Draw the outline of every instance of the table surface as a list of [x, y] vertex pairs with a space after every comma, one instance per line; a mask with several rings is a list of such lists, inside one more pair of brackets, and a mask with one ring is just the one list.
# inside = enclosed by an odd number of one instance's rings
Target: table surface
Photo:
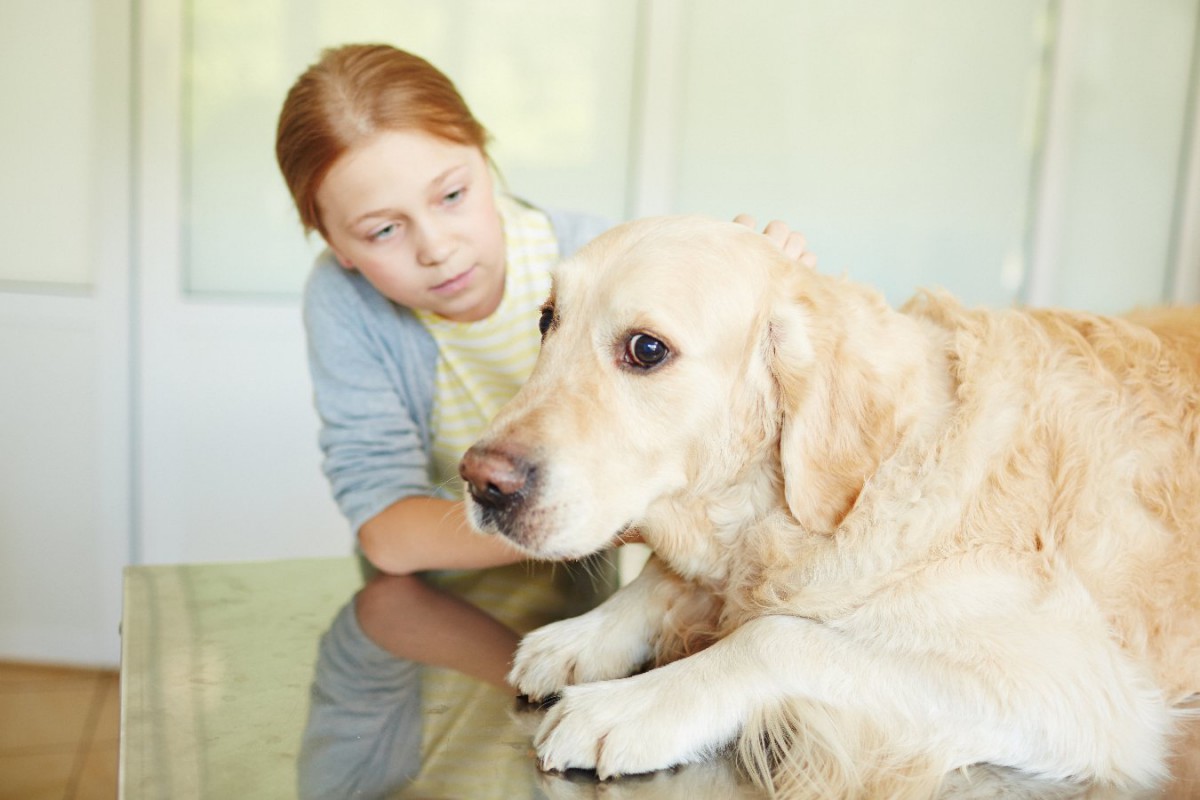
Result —
[[[319, 637], [360, 585], [361, 577], [354, 558], [227, 564], [129, 567], [125, 574], [125, 603], [122, 627], [121, 796], [124, 800], [208, 798], [297, 798], [298, 761]], [[653, 798], [697, 800], [761, 797], [724, 760], [600, 784], [591, 774], [546, 775], [539, 772], [527, 743], [531, 727], [528, 715], [514, 714], [495, 728], [496, 740], [515, 743], [507, 749], [508, 771], [528, 776], [528, 798]], [[975, 786], [958, 797], [1076, 797], [1079, 792], [1038, 787], [1028, 790]], [[1200, 797], [1195, 772], [1158, 797]], [[514, 800], [510, 784], [495, 799]], [[1189, 747], [1200, 747], [1200, 737], [1193, 737]], [[410, 797], [401, 789], [394, 797]]]
[[[149, 798], [296, 798], [298, 762], [319, 638], [362, 581], [354, 558], [227, 564], [131, 567], [126, 570], [122, 635], [121, 795], [126, 800]], [[528, 798], [624, 797], [759, 797], [722, 762], [687, 768], [601, 785], [589, 774], [547, 775], [538, 772], [529, 746], [507, 748], [508, 757], [528, 775]], [[493, 734], [500, 741], [529, 742], [530, 723], [517, 713]], [[512, 782], [498, 789], [496, 800], [512, 800]], [[409, 797], [403, 789], [393, 796]]]

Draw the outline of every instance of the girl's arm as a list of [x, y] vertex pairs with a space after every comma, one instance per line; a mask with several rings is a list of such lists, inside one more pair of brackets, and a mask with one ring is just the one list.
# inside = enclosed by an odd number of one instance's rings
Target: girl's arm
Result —
[[524, 560], [525, 556], [502, 537], [482, 534], [472, 530], [466, 519], [464, 502], [426, 496], [410, 496], [392, 504], [363, 524], [359, 531], [359, 547], [366, 558], [376, 567], [385, 573], [401, 575], [432, 569], [475, 569], [506, 565]]
[[[411, 496], [396, 502], [362, 525], [358, 534], [359, 547], [365, 557], [380, 571], [393, 575], [407, 575], [430, 569], [478, 569], [506, 565], [525, 560], [526, 556], [501, 536], [479, 533], [472, 529], [466, 519], [464, 502], [425, 496]], [[644, 542], [638, 530], [632, 529], [614, 538], [613, 546]]]

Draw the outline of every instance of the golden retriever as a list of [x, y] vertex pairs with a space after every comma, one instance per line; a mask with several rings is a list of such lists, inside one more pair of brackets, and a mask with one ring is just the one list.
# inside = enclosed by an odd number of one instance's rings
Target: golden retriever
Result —
[[558, 695], [534, 742], [543, 770], [595, 769], [602, 779], [700, 761], [732, 745], [745, 769], [778, 794], [848, 797], [930, 796], [947, 772], [980, 762], [1129, 793], [1164, 781], [1176, 723], [1196, 703], [1200, 673], [1200, 312], [1175, 310], [1124, 320], [1068, 311], [968, 310], [947, 296], [923, 294], [896, 312], [873, 290], [799, 266], [747, 227], [692, 217], [666, 217], [620, 225], [560, 266], [542, 316], [543, 348], [532, 377], [461, 462], [474, 527], [503, 535], [536, 558], [575, 559], [605, 548], [619, 532], [636, 526], [655, 554], [639, 577], [595, 610], [530, 633], [518, 650], [509, 680], [532, 699]]

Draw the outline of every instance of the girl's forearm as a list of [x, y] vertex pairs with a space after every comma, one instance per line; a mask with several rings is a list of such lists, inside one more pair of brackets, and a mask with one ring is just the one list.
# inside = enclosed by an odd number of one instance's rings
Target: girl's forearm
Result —
[[476, 569], [517, 563], [525, 558], [516, 548], [500, 537], [481, 534], [472, 529], [467, 521], [463, 502], [425, 496], [414, 496], [397, 501], [364, 524], [359, 530], [359, 546], [366, 558], [377, 568], [386, 573], [403, 575], [433, 569]]

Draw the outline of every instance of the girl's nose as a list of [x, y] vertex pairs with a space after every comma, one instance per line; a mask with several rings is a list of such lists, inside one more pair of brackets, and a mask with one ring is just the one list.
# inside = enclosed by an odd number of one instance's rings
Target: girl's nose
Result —
[[418, 263], [424, 266], [436, 266], [446, 261], [453, 252], [453, 239], [443, 227], [433, 222], [427, 222], [420, 227], [418, 234], [418, 244], [416, 254]]

